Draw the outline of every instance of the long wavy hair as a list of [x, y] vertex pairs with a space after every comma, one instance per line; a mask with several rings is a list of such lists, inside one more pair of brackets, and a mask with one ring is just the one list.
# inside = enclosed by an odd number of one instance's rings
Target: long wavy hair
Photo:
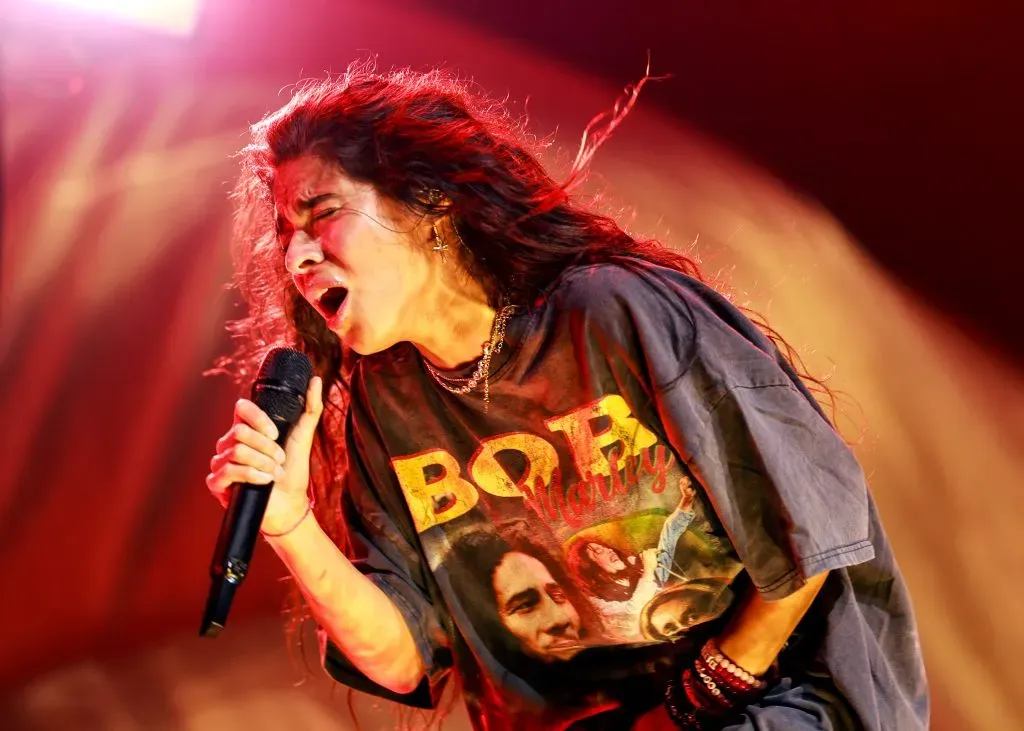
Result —
[[[310, 153], [335, 163], [349, 178], [372, 185], [381, 195], [421, 216], [451, 216], [465, 245], [457, 248], [461, 266], [485, 287], [494, 306], [503, 300], [529, 311], [537, 299], [568, 267], [627, 256], [673, 269], [706, 282], [695, 260], [658, 242], [633, 238], [611, 218], [574, 199], [573, 191], [584, 177], [593, 154], [628, 114], [648, 76], [628, 88], [612, 109], [592, 121], [566, 178], [557, 182], [537, 158], [546, 144], [532, 137], [507, 109], [448, 72], [378, 71], [369, 63], [357, 63], [341, 76], [299, 84], [286, 104], [251, 127], [251, 142], [240, 152], [241, 174], [233, 195], [236, 211], [232, 252], [236, 286], [247, 308], [246, 316], [228, 324], [236, 345], [233, 353], [219, 360], [212, 372], [228, 373], [244, 386], [252, 380], [267, 349], [280, 344], [306, 352], [324, 381], [325, 411], [317, 430], [310, 471], [318, 521], [344, 551], [348, 545], [339, 497], [345, 466], [343, 435], [348, 377], [357, 360], [293, 286], [276, 238], [272, 187], [277, 166]], [[754, 313], [749, 313], [813, 390], [829, 393], [822, 382], [807, 375], [794, 351]], [[308, 617], [297, 590], [290, 611], [293, 631]]]
[[[626, 602], [632, 597], [643, 574], [643, 561], [639, 555], [625, 551], [620, 548], [595, 539], [579, 539], [570, 545], [566, 553], [566, 561], [570, 570], [584, 589], [597, 598], [610, 602]], [[615, 575], [609, 573], [590, 555], [589, 548], [594, 545], [598, 545], [614, 552], [626, 567]], [[625, 578], [628, 583], [624, 585], [617, 582], [618, 578]]]

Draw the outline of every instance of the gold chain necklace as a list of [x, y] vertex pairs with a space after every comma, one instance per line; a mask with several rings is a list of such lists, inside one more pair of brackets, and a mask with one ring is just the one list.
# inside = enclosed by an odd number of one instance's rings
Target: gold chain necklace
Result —
[[486, 412], [489, 406], [489, 387], [490, 365], [492, 357], [500, 352], [503, 344], [508, 319], [517, 307], [513, 305], [507, 305], [501, 309], [495, 318], [489, 341], [485, 343], [481, 360], [471, 376], [467, 378], [456, 378], [447, 376], [441, 373], [424, 357], [424, 363], [436, 382], [449, 392], [460, 395], [469, 393], [475, 389], [482, 380], [484, 387], [484, 407]]

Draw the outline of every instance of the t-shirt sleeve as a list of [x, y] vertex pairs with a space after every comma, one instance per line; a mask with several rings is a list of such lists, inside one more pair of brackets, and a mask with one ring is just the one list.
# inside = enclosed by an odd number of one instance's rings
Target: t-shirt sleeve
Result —
[[366, 442], [373, 437], [363, 428], [353, 427], [353, 411], [360, 408], [354, 399], [349, 413], [346, 438], [348, 466], [342, 505], [351, 543], [353, 564], [388, 596], [399, 610], [410, 629], [426, 668], [425, 678], [414, 691], [408, 694], [398, 694], [372, 681], [356, 668], [333, 643], [328, 642], [324, 661], [325, 669], [335, 680], [357, 690], [414, 707], [435, 708], [451, 665], [450, 638], [444, 627], [445, 622], [428, 586], [428, 570], [403, 505], [393, 504], [379, 487], [386, 475], [376, 478], [366, 452], [373, 447]]
[[627, 363], [672, 446], [700, 482], [753, 583], [767, 600], [779, 599], [795, 591], [814, 574], [870, 560], [875, 555], [869, 536], [869, 502], [865, 477], [856, 459], [792, 368], [769, 339], [721, 295], [684, 275], [653, 267], [602, 266], [577, 274], [575, 306], [587, 314], [585, 328], [599, 351]]

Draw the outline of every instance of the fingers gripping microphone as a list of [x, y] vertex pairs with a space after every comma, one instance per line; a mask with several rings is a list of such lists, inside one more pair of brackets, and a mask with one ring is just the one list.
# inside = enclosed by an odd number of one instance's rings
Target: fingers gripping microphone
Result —
[[[235, 592], [245, 578], [273, 485], [236, 484], [232, 487], [229, 503], [223, 517], [210, 570], [211, 584], [200, 631], [201, 636], [214, 637], [224, 628]], [[274, 422], [278, 429], [278, 444], [283, 447], [289, 433], [305, 408], [305, 397], [312, 371], [308, 357], [294, 350], [276, 347], [267, 354], [252, 390], [252, 399]]]

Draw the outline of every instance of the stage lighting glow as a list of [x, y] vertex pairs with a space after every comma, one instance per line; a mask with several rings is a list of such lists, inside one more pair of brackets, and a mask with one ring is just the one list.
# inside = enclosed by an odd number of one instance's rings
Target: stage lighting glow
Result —
[[52, 5], [70, 7], [111, 17], [123, 22], [169, 33], [184, 35], [192, 33], [198, 14], [200, 0], [36, 0], [36, 2]]

